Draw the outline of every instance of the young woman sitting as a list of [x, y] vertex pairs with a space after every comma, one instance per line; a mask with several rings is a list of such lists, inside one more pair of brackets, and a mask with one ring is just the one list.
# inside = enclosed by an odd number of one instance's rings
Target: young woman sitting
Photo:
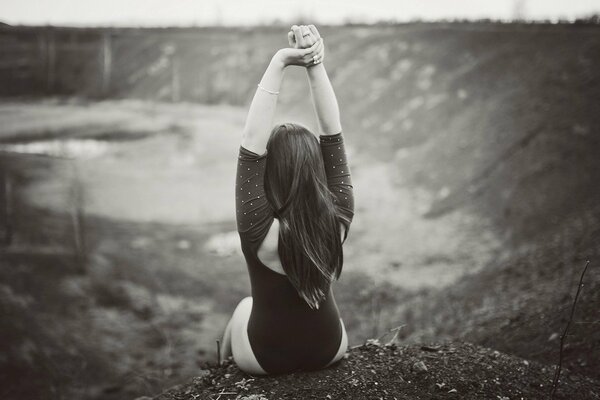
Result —
[[[258, 86], [250, 106], [239, 151], [235, 189], [237, 227], [250, 278], [252, 296], [244, 298], [235, 309], [224, 333], [221, 361], [232, 355], [239, 368], [250, 374], [275, 374], [324, 368], [340, 360], [347, 349], [347, 334], [332, 291], [332, 282], [339, 278], [343, 262], [342, 246], [347, 236], [354, 212], [353, 188], [345, 150], [337, 100], [324, 66], [324, 43], [314, 25], [293, 27], [287, 36], [291, 47], [278, 50], [271, 60]], [[284, 123], [273, 127], [273, 118], [285, 69], [292, 65], [305, 67], [319, 124], [318, 137], [300, 124]]]

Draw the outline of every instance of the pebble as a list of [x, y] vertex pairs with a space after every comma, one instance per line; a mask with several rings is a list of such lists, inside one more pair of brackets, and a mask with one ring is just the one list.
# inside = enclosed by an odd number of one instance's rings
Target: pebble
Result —
[[413, 364], [413, 370], [420, 373], [421, 372], [426, 372], [429, 370], [423, 361], [418, 361]]

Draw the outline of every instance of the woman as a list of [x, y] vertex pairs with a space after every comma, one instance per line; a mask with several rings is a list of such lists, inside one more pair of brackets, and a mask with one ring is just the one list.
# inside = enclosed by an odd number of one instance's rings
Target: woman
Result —
[[[239, 151], [236, 180], [236, 198], [237, 226], [252, 285], [252, 297], [245, 298], [237, 306], [225, 330], [221, 362], [231, 354], [238, 367], [249, 374], [273, 374], [323, 368], [341, 359], [347, 349], [347, 336], [330, 284], [340, 276], [343, 260], [342, 245], [346, 238], [353, 215], [353, 189], [346, 158], [336, 97], [323, 64], [324, 43], [315, 26], [294, 26], [288, 36], [290, 48], [281, 49], [274, 55], [259, 84], [249, 110]], [[320, 127], [319, 139], [300, 124], [285, 123], [270, 129], [285, 68], [291, 65], [305, 66]]]

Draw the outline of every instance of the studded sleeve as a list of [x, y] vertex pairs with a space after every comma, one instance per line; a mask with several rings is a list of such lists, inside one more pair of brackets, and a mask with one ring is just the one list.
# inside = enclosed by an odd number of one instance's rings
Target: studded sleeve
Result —
[[268, 230], [273, 219], [273, 212], [266, 198], [263, 182], [266, 164], [266, 154], [259, 155], [241, 146], [240, 146], [238, 159], [235, 189], [236, 195], [236, 213], [237, 229], [241, 237], [242, 241], [247, 240], [254, 243], [262, 241]]
[[323, 157], [328, 186], [330, 190], [334, 195], [336, 204], [339, 210], [348, 220], [352, 221], [354, 214], [354, 200], [353, 189], [350, 170], [347, 159], [342, 132], [332, 135], [320, 135], [320, 141], [321, 151]]

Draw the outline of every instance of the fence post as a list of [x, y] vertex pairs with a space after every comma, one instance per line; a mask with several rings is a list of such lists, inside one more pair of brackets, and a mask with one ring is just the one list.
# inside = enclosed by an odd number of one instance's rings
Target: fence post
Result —
[[110, 84], [112, 69], [112, 49], [111, 36], [110, 32], [104, 32], [102, 36], [102, 75], [101, 79], [102, 85], [101, 91], [103, 95], [108, 95], [110, 91]]

